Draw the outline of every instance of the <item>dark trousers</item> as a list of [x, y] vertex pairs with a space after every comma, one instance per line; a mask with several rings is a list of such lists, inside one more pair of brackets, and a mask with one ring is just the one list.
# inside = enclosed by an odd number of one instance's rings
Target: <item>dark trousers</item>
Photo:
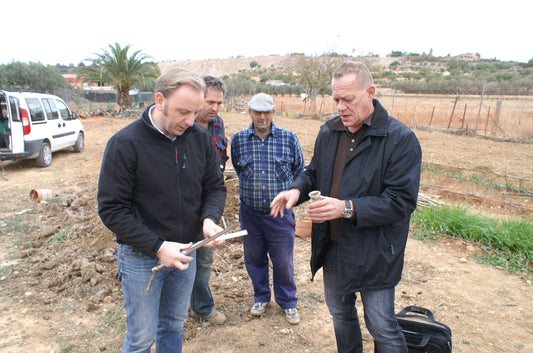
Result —
[[256, 213], [241, 202], [240, 213], [240, 219], [242, 228], [247, 230], [248, 234], [243, 237], [244, 258], [247, 271], [252, 281], [254, 292], [254, 302], [271, 302], [271, 291], [269, 283], [269, 256], [273, 266], [273, 285], [275, 300], [282, 309], [296, 308], [297, 304], [296, 287], [294, 276], [294, 264], [293, 260], [294, 246], [294, 233], [295, 227], [294, 212], [286, 211], [283, 218], [278, 217], [274, 218], [268, 214]]
[[214, 300], [209, 286], [209, 282], [211, 271], [211, 267], [213, 263], [213, 258], [214, 248], [210, 247], [200, 247], [196, 252], [196, 260], [197, 266], [195, 279], [191, 299], [191, 309], [196, 316], [206, 319], [212, 317], [216, 311], [214, 308]]
[[[340, 295], [337, 291], [337, 245], [331, 243], [326, 255], [323, 268], [325, 296], [326, 303], [333, 319], [334, 329], [339, 353], [363, 353], [363, 344], [361, 330], [356, 307], [356, 294], [348, 295]], [[394, 307], [395, 287], [382, 289], [363, 291], [360, 294], [363, 305], [365, 322], [369, 333], [373, 336], [375, 345], [375, 352], [384, 353], [407, 353], [407, 348], [404, 336], [397, 322]]]

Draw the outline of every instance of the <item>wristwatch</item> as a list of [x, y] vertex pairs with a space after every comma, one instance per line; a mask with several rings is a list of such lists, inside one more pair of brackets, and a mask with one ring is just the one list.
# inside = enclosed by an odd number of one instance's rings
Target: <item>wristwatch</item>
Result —
[[352, 206], [350, 200], [345, 200], [346, 205], [343, 214], [345, 219], [350, 219], [353, 217], [354, 211], [352, 208]]

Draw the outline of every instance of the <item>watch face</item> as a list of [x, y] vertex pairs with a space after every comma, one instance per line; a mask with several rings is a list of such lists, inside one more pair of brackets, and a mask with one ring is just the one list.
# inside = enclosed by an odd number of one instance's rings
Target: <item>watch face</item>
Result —
[[353, 215], [353, 209], [351, 208], [351, 204], [347, 199], [346, 201], [346, 206], [344, 212], [344, 218], [351, 218]]

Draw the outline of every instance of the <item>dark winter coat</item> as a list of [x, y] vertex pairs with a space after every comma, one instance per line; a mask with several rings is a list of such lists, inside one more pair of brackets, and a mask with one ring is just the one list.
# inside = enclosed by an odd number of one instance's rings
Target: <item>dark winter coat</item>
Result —
[[226, 190], [209, 132], [205, 129], [200, 129], [196, 123], [173, 141], [157, 130], [152, 124], [148, 115], [149, 107], [139, 119], [118, 132], [109, 140], [105, 150], [99, 179], [98, 200], [99, 214], [102, 221], [116, 236], [117, 242], [130, 245], [153, 258], [164, 240], [186, 243], [196, 241], [201, 234], [203, 219], [210, 218], [216, 222], [220, 219], [225, 205]]
[[[375, 112], [371, 124], [345, 166], [341, 183], [339, 198], [353, 201], [356, 217], [355, 221], [339, 219], [338, 250], [338, 293], [344, 295], [359, 291], [394, 287], [401, 280], [406, 242], [408, 236], [410, 216], [416, 207], [420, 180], [422, 153], [420, 145], [415, 134], [399, 121], [391, 117], [379, 102], [374, 99]], [[308, 199], [307, 193], [312, 190], [320, 190], [322, 195], [329, 196], [336, 152], [340, 131], [330, 130], [334, 121], [341, 118], [337, 116], [321, 126], [315, 145], [314, 156], [303, 174], [291, 185], [301, 190], [300, 203]], [[323, 264], [325, 252], [330, 238], [328, 222], [313, 224], [311, 269], [313, 276]]]

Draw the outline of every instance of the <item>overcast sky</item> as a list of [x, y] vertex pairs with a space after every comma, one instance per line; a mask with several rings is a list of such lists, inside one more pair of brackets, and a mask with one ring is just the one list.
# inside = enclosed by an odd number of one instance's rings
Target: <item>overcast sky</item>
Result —
[[533, 57], [531, 14], [527, 0], [510, 0], [497, 2], [460, 0], [437, 1], [417, 0], [396, 1], [388, 0], [361, 1], [239, 0], [175, 0], [171, 1], [105, 0], [76, 1], [68, 0], [8, 0], [2, 2], [0, 53], [0, 65], [14, 61], [74, 65], [87, 58], [93, 58], [110, 44], [131, 45], [132, 51], [139, 50], [156, 61], [213, 59], [241, 56], [247, 57], [296, 53], [315, 55], [331, 51], [355, 56], [373, 54], [385, 56], [393, 51], [422, 54], [432, 52], [437, 56], [479, 53], [482, 58], [526, 62]]

